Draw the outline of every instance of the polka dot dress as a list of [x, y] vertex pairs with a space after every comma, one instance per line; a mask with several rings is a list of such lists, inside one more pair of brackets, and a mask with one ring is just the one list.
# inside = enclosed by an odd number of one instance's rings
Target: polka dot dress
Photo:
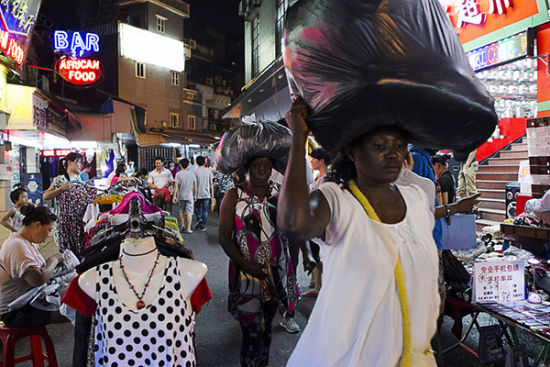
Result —
[[101, 265], [96, 268], [98, 274], [96, 288], [97, 306], [96, 315], [98, 322], [96, 329], [94, 350], [96, 366], [121, 367], [131, 366], [190, 367], [196, 367], [192, 336], [194, 329], [194, 315], [190, 314], [180, 281], [181, 277], [176, 258], [170, 256], [165, 269], [163, 283], [158, 295], [154, 301], [141, 310], [134, 310], [127, 307], [119, 300], [116, 290], [111, 280], [113, 276], [111, 263]]

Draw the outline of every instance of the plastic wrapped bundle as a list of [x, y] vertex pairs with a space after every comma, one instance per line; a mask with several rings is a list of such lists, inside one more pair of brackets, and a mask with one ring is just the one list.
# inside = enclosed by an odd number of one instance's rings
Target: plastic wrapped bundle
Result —
[[238, 127], [229, 131], [224, 134], [216, 150], [215, 157], [217, 166], [220, 171], [225, 174], [231, 174], [241, 168], [245, 167], [254, 157], [267, 157], [272, 159], [274, 163], [273, 168], [279, 172], [284, 173], [286, 167], [291, 141], [290, 129], [274, 122], [259, 122]]
[[375, 127], [395, 125], [403, 129], [412, 143], [435, 149], [447, 148], [467, 153], [484, 142], [492, 133], [498, 120], [493, 105], [494, 101], [472, 71], [453, 27], [438, 0], [302, 0], [289, 10], [286, 23], [284, 62], [292, 94], [300, 94], [313, 112], [308, 119], [308, 124], [320, 144], [334, 153]]

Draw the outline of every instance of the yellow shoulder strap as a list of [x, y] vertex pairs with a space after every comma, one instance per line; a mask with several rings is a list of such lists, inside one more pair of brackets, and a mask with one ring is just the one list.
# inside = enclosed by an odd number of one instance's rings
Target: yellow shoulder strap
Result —
[[[412, 351], [410, 317], [405, 284], [399, 257], [398, 255], [394, 272], [400, 303], [402, 318], [403, 342], [403, 349], [399, 365], [402, 367], [412, 367], [412, 359], [411, 355]], [[378, 222], [382, 222], [365, 195], [358, 188], [354, 180], [350, 180], [348, 183], [349, 190], [360, 203], [368, 216], [372, 219]]]

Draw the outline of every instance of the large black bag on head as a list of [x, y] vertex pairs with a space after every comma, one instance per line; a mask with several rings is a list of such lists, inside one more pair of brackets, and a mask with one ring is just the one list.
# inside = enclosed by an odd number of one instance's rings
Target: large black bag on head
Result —
[[225, 174], [231, 174], [241, 168], [244, 168], [254, 157], [267, 157], [273, 160], [273, 168], [279, 172], [284, 173], [286, 167], [291, 141], [291, 137], [290, 130], [284, 126], [274, 122], [259, 122], [241, 126], [226, 132], [221, 139], [215, 154], [215, 159], [219, 170]]
[[440, 149], [444, 148], [467, 152], [482, 144], [492, 133], [498, 120], [493, 105], [494, 101], [472, 71], [453, 27], [438, 0], [301, 0], [287, 11], [284, 62], [292, 94], [300, 94], [313, 112], [308, 118], [308, 125], [322, 146], [334, 153], [375, 127], [382, 126], [397, 126], [405, 130], [411, 142], [427, 148]]

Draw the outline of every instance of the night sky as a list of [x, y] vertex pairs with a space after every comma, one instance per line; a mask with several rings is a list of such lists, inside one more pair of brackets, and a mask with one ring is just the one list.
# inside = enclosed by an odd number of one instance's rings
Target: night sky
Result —
[[226, 34], [227, 38], [233, 40], [242, 40], [244, 37], [244, 23], [243, 18], [238, 15], [238, 6], [239, 0], [186, 0], [191, 6], [191, 18], [220, 31]]

